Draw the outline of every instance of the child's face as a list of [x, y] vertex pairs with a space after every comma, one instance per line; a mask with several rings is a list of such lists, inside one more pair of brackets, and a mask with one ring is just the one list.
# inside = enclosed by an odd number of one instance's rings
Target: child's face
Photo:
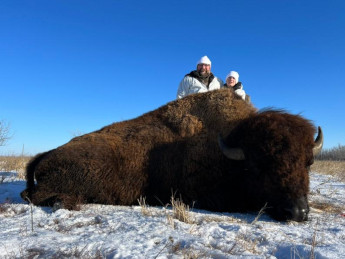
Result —
[[230, 77], [227, 78], [226, 82], [227, 86], [232, 87], [234, 87], [236, 83], [236, 82], [235, 78], [230, 76]]

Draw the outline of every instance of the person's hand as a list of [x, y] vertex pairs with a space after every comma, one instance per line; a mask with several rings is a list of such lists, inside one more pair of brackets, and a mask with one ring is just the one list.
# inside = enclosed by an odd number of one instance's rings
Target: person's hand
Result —
[[244, 100], [245, 100], [245, 95], [246, 97], [245, 91], [242, 89], [237, 89], [236, 91], [235, 89], [235, 94], [239, 96]]

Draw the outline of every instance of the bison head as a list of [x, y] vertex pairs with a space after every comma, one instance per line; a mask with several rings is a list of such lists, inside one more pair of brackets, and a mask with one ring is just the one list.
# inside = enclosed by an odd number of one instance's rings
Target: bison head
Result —
[[257, 209], [265, 206], [265, 211], [275, 219], [280, 220], [287, 220], [302, 221], [307, 220], [309, 210], [307, 198], [309, 190], [309, 168], [313, 161], [313, 157], [321, 150], [323, 142], [323, 136], [320, 126], [318, 129], [318, 136], [314, 142], [315, 129], [311, 123], [300, 116], [293, 115], [279, 111], [264, 111], [253, 116], [241, 122], [225, 139], [219, 138], [219, 144], [222, 151], [226, 157], [236, 163], [236, 178], [241, 180], [247, 187], [245, 190], [238, 190], [240, 196], [242, 195], [243, 208], [249, 207], [253, 209]]

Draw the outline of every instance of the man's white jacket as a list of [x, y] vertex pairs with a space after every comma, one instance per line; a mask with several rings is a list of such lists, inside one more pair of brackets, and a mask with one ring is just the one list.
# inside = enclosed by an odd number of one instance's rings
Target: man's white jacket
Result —
[[183, 79], [179, 85], [177, 93], [177, 99], [183, 98], [184, 97], [190, 94], [197, 93], [201, 93], [213, 90], [220, 89], [223, 85], [223, 84], [222, 80], [216, 77], [213, 78], [208, 87], [197, 79], [193, 77], [186, 75]]

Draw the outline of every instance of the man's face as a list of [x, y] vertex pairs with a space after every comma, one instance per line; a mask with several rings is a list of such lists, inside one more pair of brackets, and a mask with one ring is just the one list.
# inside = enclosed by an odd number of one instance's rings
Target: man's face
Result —
[[197, 71], [202, 75], [209, 74], [210, 72], [210, 68], [212, 67], [208, 64], [198, 64], [197, 67]]
[[234, 87], [236, 83], [236, 79], [233, 77], [231, 76], [227, 78], [226, 81], [227, 86], [232, 87]]

